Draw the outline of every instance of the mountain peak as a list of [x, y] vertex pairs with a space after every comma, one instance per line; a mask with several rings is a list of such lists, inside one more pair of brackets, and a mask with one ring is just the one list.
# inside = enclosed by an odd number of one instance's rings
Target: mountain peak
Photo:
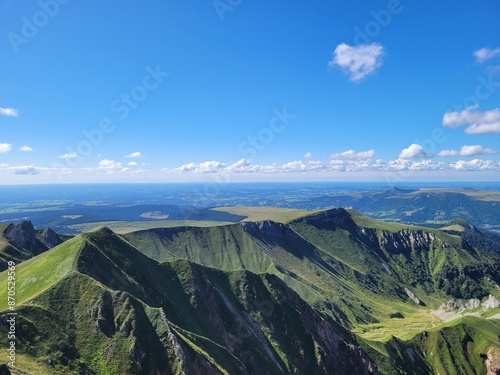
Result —
[[458, 218], [447, 222], [442, 228], [441, 226], [441, 230], [448, 231], [455, 231], [460, 232], [464, 231], [476, 233], [481, 233], [479, 229], [467, 220], [460, 218]]
[[323, 227], [327, 227], [332, 225], [340, 227], [345, 229], [352, 228], [355, 224], [351, 215], [345, 208], [335, 207], [306, 216], [296, 219], [289, 223], [293, 223], [304, 222], [311, 225]]
[[[36, 255], [47, 249], [45, 248], [40, 248], [40, 244], [37, 238], [35, 230], [31, 222], [29, 221], [23, 221], [18, 224], [12, 224], [8, 226], [4, 232], [4, 236], [10, 244], [19, 250], [28, 252], [34, 255]], [[44, 245], [41, 246], [45, 247]]]
[[386, 190], [381, 193], [383, 195], [387, 196], [402, 195], [409, 194], [416, 191], [415, 189], [402, 189], [397, 187], [393, 187], [391, 188]]

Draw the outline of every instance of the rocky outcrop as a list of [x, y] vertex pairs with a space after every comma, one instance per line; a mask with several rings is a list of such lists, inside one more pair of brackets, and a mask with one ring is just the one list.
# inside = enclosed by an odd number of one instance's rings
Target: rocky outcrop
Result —
[[36, 255], [48, 249], [45, 245], [41, 244], [37, 238], [35, 230], [31, 222], [27, 221], [23, 221], [16, 225], [12, 224], [6, 229], [4, 233], [5, 237], [9, 243], [18, 249], [24, 251], [26, 251], [34, 255]]
[[420, 299], [411, 291], [407, 288], [405, 288], [405, 291], [408, 296], [412, 301], [418, 305], [422, 304], [421, 303]]
[[490, 347], [485, 357], [486, 357], [484, 363], [487, 371], [487, 375], [496, 375], [500, 374], [500, 348]]
[[9, 252], [13, 260], [17, 261], [21, 260], [25, 260], [42, 253], [62, 243], [63, 241], [53, 230], [49, 228], [43, 231], [36, 231], [30, 221], [23, 221], [18, 224], [10, 224], [4, 231], [3, 235], [4, 237], [12, 247], [9, 251], [6, 251], [6, 258], [9, 258]]
[[49, 229], [43, 231], [40, 238], [41, 242], [49, 248], [52, 248], [62, 243], [63, 242], [56, 232], [54, 232], [51, 228], [47, 228]]
[[426, 231], [405, 229], [395, 233], [387, 230], [383, 230], [380, 240], [380, 244], [389, 252], [395, 254], [408, 253], [413, 250], [418, 251], [425, 251], [429, 249], [432, 244], [436, 244], [444, 248], [451, 248], [452, 245], [443, 241], [434, 234]]

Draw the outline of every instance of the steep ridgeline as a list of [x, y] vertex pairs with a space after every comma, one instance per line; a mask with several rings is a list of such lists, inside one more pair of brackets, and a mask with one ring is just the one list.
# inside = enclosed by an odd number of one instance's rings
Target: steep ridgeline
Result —
[[[439, 230], [375, 221], [351, 210], [332, 209], [282, 223], [270, 221], [246, 222], [220, 227], [201, 228], [187, 227], [151, 229], [119, 236], [106, 228], [78, 236], [17, 266], [17, 368], [28, 374], [340, 374], [493, 374], [500, 368], [500, 300], [500, 258], [487, 256], [462, 238]], [[0, 274], [0, 311], [6, 311], [7, 274]], [[0, 325], [0, 350], [7, 347], [7, 325], [4, 314], [4, 324]], [[458, 312], [442, 310], [443, 305], [464, 307]]]
[[[330, 318], [341, 328], [358, 334], [362, 344], [385, 373], [432, 373], [441, 355], [440, 351], [428, 351], [409, 340], [423, 332], [439, 328], [441, 321], [433, 313], [441, 304], [451, 298], [467, 299], [471, 298], [486, 299], [490, 293], [497, 293], [495, 285], [500, 283], [500, 259], [490, 257], [477, 250], [462, 238], [433, 229], [375, 221], [353, 211], [333, 209], [291, 221], [285, 224], [270, 221], [248, 222], [218, 228], [177, 228], [148, 230], [128, 234], [124, 237], [145, 254], [160, 261], [181, 258], [227, 271], [248, 270], [255, 273], [272, 273], [280, 278], [302, 298], [322, 314]], [[500, 346], [498, 339], [477, 345], [465, 358], [480, 356], [491, 346]], [[485, 369], [482, 361], [475, 368], [479, 374]]]
[[20, 262], [42, 253], [62, 243], [66, 239], [61, 237], [50, 228], [43, 230], [35, 230], [31, 222], [27, 221], [23, 221], [16, 225], [12, 224], [4, 224], [0, 226], [0, 271], [6, 270], [8, 261]]
[[[108, 229], [104, 228], [75, 238], [18, 266], [17, 313], [17, 369], [29, 374], [277, 374], [378, 374], [376, 366], [352, 338], [337, 331], [332, 321], [318, 313], [276, 276], [269, 274], [255, 274], [248, 271], [223, 271], [198, 265], [182, 259], [159, 263], [145, 256]], [[1, 348], [7, 348], [6, 325], [2, 325]], [[3, 287], [0, 291], [1, 310], [6, 310], [6, 299]], [[0, 285], [4, 287], [6, 276], [4, 272], [0, 276]]]
[[487, 254], [500, 257], [500, 233], [483, 229], [479, 229], [472, 224], [462, 219], [456, 219], [447, 223], [442, 227], [440, 229], [447, 232], [461, 237], [473, 246]]

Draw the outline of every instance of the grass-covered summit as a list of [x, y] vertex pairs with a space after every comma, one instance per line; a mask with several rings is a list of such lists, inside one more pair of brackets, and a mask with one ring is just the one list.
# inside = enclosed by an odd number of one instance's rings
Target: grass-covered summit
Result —
[[[204, 228], [196, 227], [160, 228], [135, 232], [120, 236], [105, 227], [80, 235], [17, 266], [18, 339], [18, 368], [28, 374], [86, 373], [91, 374], [355, 374], [375, 373], [392, 374], [479, 374], [495, 370], [500, 330], [494, 306], [500, 281], [500, 261], [481, 252], [464, 238], [441, 230], [376, 221], [351, 210], [333, 209], [304, 215], [299, 214], [279, 222], [267, 220]], [[0, 310], [6, 311], [6, 272], [0, 274]], [[443, 310], [442, 304], [454, 300], [446, 306], [469, 306], [455, 313]], [[6, 348], [5, 334], [0, 333], [0, 344]]]

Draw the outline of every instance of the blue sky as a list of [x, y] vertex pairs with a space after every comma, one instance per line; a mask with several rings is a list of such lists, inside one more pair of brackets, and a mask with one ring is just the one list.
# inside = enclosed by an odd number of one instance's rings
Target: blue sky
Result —
[[498, 22], [500, 2], [491, 0], [472, 2], [408, 0], [372, 1], [272, 1], [224, 0], [198, 2], [174, 1], [107, 1], [45, 0], [26, 2], [3, 0], [0, 4], [0, 184], [94, 182], [239, 181], [499, 181], [500, 171], [500, 36]]

